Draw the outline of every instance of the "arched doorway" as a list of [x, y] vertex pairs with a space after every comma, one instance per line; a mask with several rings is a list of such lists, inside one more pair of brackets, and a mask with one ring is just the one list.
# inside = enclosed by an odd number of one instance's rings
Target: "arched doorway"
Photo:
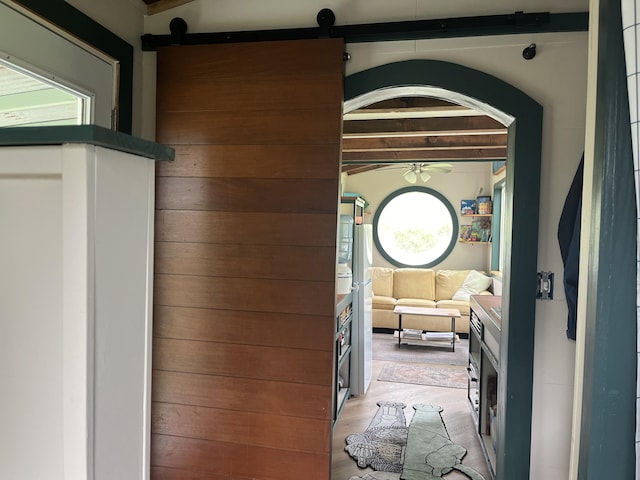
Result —
[[504, 204], [505, 220], [502, 233], [504, 253], [502, 320], [498, 401], [498, 445], [497, 474], [500, 479], [528, 478], [530, 469], [531, 423], [535, 314], [536, 273], [537, 267], [542, 119], [542, 107], [527, 95], [503, 81], [485, 73], [459, 65], [440, 61], [424, 60], [413, 60], [379, 66], [350, 76], [345, 79], [345, 111], [386, 98], [408, 94], [431, 96], [473, 107], [503, 123], [508, 129], [506, 195]]

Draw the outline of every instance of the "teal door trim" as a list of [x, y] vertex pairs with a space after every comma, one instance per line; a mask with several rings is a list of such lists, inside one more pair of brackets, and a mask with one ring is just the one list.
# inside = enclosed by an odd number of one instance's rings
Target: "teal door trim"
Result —
[[[499, 428], [498, 453], [496, 473], [500, 480], [528, 479], [530, 471], [531, 420], [535, 323], [535, 302], [538, 242], [538, 230], [542, 133], [542, 107], [526, 94], [505, 82], [483, 72], [452, 63], [429, 60], [411, 60], [380, 66], [348, 76], [345, 80], [345, 100], [350, 100], [373, 91], [393, 87], [422, 85], [443, 89], [443, 98], [453, 101], [470, 101], [485, 105], [476, 106], [504, 123], [508, 128], [508, 142], [506, 184], [508, 193], [504, 207], [506, 215], [503, 236], [505, 240], [505, 262], [503, 300], [502, 340], [500, 345], [499, 398], [498, 420]], [[510, 318], [517, 319], [518, 328], [510, 329]], [[515, 136], [516, 128], [526, 134]]]
[[68, 32], [72, 34], [115, 59], [119, 62], [119, 94], [118, 99], [119, 119], [118, 130], [123, 133], [132, 134], [132, 125], [133, 65], [133, 47], [128, 43], [63, 0], [15, 0], [20, 4]]
[[502, 194], [505, 184], [505, 179], [502, 179], [494, 185], [493, 194], [493, 211], [492, 234], [491, 266], [491, 270], [499, 270], [501, 250], [500, 252], [501, 233], [500, 222], [502, 207]]
[[597, 82], [595, 121], [591, 221], [590, 231], [582, 231], [582, 235], [587, 235], [591, 246], [588, 270], [579, 274], [586, 274], [588, 285], [586, 295], [586, 326], [584, 330], [585, 352], [578, 474], [579, 479], [635, 478], [636, 473], [637, 329], [636, 296], [637, 216], [630, 120], [620, 2], [600, 1], [598, 23]]

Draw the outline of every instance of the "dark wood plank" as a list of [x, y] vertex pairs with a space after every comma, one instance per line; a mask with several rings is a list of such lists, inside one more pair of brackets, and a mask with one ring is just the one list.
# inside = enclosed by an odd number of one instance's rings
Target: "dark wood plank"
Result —
[[[396, 149], [409, 149], [413, 150], [447, 148], [469, 148], [492, 147], [502, 147], [506, 146], [507, 137], [505, 128], [504, 134], [477, 135], [454, 135], [422, 136], [418, 137], [412, 136], [407, 137], [403, 136], [378, 138], [351, 138], [347, 137], [343, 139], [343, 152], [360, 151], [370, 151]], [[169, 165], [172, 162], [162, 162]]]
[[172, 162], [157, 162], [157, 176], [163, 176], [253, 178], [321, 178], [336, 180], [336, 163], [326, 161], [327, 158], [340, 158], [340, 145], [332, 144], [329, 145], [169, 145], [176, 150], [176, 159]]
[[313, 480], [325, 480], [329, 478], [329, 469], [330, 457], [329, 453], [323, 454], [286, 450], [286, 451], [246, 445], [242, 446], [235, 444], [159, 435], [153, 435], [153, 442], [156, 447], [152, 453], [152, 465], [200, 471], [215, 474], [226, 474], [229, 479], [248, 476], [265, 480], [298, 480], [302, 478]]
[[326, 422], [307, 418], [247, 412], [231, 412], [223, 410], [191, 406], [159, 403], [154, 405], [154, 413], [152, 419], [152, 434], [167, 434], [232, 443], [309, 452], [322, 451], [327, 447], [331, 432]]
[[217, 408], [225, 410], [243, 411], [261, 413], [275, 413], [286, 416], [295, 416], [323, 420], [331, 420], [331, 387], [318, 385], [270, 381], [254, 379], [153, 370], [153, 402], [172, 403]]
[[[224, 111], [235, 110], [242, 111], [259, 109], [264, 111], [277, 109], [312, 108], [334, 108], [335, 104], [327, 94], [327, 88], [333, 79], [324, 75], [311, 85], [304, 85], [297, 83], [295, 78], [286, 78], [282, 76], [276, 76], [268, 81], [253, 81], [249, 78], [240, 83], [236, 83], [233, 97], [239, 102], [235, 104], [230, 101], [228, 96], [220, 96], [220, 92], [230, 87], [229, 80], [220, 78], [210, 81], [193, 84], [189, 91], [179, 91], [175, 96], [165, 97], [158, 104], [158, 112], [168, 115], [187, 111], [192, 112], [205, 110]], [[201, 99], [206, 96], [217, 96], [220, 101], [213, 104], [203, 104]], [[171, 81], [170, 78], [162, 81]], [[158, 86], [163, 89], [163, 84]]]
[[[179, 49], [165, 48], [158, 49], [157, 88], [159, 92], [170, 91], [171, 95], [158, 95], [158, 111], [162, 113], [198, 109], [239, 110], [253, 109], [272, 110], [294, 106], [310, 108], [336, 107], [335, 91], [337, 84], [336, 72], [343, 71], [342, 47], [338, 48], [322, 46], [317, 41], [300, 40], [295, 48], [290, 48], [282, 42], [270, 42], [258, 44], [248, 43], [231, 44], [222, 46], [184, 46]], [[181, 68], [171, 68], [174, 63], [179, 63]], [[175, 88], [187, 84], [189, 89]]]
[[158, 305], [251, 311], [292, 313], [305, 315], [310, 312], [332, 318], [335, 310], [335, 282], [288, 281], [284, 280], [227, 278], [157, 274], [155, 278], [154, 293], [154, 303]]
[[335, 256], [335, 247], [323, 247], [272, 245], [250, 245], [170, 242], [155, 242], [155, 272], [161, 274], [171, 274], [228, 277], [281, 279], [291, 280], [332, 281], [335, 277], [335, 261], [330, 260]]
[[315, 315], [296, 315], [268, 312], [250, 312], [164, 306], [155, 305], [154, 310], [154, 338], [170, 338], [207, 341], [225, 341], [229, 343], [236, 343], [279, 347], [295, 345], [299, 348], [332, 352], [335, 320]]
[[491, 148], [473, 149], [455, 149], [433, 150], [397, 150], [365, 152], [343, 152], [343, 163], [355, 162], [394, 161], [402, 160], [407, 161], [417, 161], [456, 160], [460, 161], [467, 160], [506, 160], [506, 147], [501, 148], [489, 147]]
[[[293, 346], [285, 348], [186, 340], [155, 338], [153, 344], [153, 365], [155, 369], [213, 375], [221, 375], [287, 382], [304, 383], [330, 386], [332, 381], [331, 371], [326, 369], [326, 365], [332, 363], [332, 352], [300, 349]], [[228, 362], [231, 357], [234, 362]]]
[[[181, 112], [171, 113], [157, 128], [157, 137], [163, 139], [161, 143], [176, 144], [215, 144], [224, 145], [243, 144], [247, 145], [276, 144], [290, 145], [307, 144], [327, 144], [338, 145], [341, 132], [341, 126], [333, 122], [326, 122], [327, 118], [339, 116], [341, 109], [320, 110], [316, 109], [297, 110], [280, 110], [241, 112], [234, 110], [223, 112]], [[332, 159], [337, 168], [339, 164], [337, 158]]]
[[337, 215], [327, 215], [276, 213], [272, 214], [193, 211], [156, 211], [155, 222], [155, 237], [157, 241], [217, 243], [227, 243], [243, 245], [253, 244], [315, 246], [336, 248]]
[[464, 130], [468, 135], [474, 132], [481, 133], [502, 133], [506, 131], [505, 126], [496, 120], [486, 116], [469, 117], [433, 118], [412, 118], [369, 120], [357, 120], [345, 121], [343, 133], [347, 135], [352, 134], [364, 134], [380, 136], [387, 134], [391, 136], [397, 136], [397, 132], [413, 132], [422, 134], [439, 135], [447, 133], [454, 134]]
[[[156, 209], [226, 211], [237, 212], [300, 213], [314, 213], [335, 214], [338, 208], [335, 200], [339, 187], [337, 179], [307, 179], [302, 183], [295, 179], [261, 179], [161, 177], [156, 180]], [[251, 191], [251, 195], [247, 195], [247, 191]]]
[[[216, 474], [208, 472], [198, 472], [181, 469], [164, 467], [152, 466], [150, 470], [151, 478], [155, 480], [231, 480], [227, 474]], [[235, 475], [233, 480], [256, 480], [252, 477], [243, 477]], [[156, 438], [153, 436], [152, 440]]]

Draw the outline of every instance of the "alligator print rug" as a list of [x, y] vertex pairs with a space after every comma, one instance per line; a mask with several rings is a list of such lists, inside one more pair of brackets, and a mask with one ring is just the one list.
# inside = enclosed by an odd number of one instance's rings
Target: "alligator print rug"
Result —
[[369, 466], [377, 471], [360, 477], [354, 476], [349, 480], [429, 480], [442, 479], [444, 475], [455, 469], [473, 480], [485, 480], [483, 476], [474, 469], [463, 465], [462, 460], [466, 453], [466, 448], [455, 444], [451, 441], [441, 416], [443, 410], [441, 406], [420, 404], [412, 406], [415, 411], [411, 424], [407, 427], [404, 412], [405, 404], [400, 402], [380, 401], [374, 417], [365, 431], [347, 436], [345, 450], [358, 462], [358, 466], [362, 468]]

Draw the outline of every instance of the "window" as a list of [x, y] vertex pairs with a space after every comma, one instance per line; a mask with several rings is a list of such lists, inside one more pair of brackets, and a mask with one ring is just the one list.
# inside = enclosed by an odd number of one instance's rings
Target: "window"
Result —
[[[72, 115], [86, 124], [92, 123], [109, 129], [112, 125], [112, 113], [117, 95], [116, 80], [119, 65], [115, 59], [82, 41], [14, 2], [7, 3], [0, 0], [0, 57], [3, 61], [0, 105], [5, 126], [50, 125], [69, 124], [76, 121], [68, 119]], [[49, 10], [61, 10], [70, 14], [74, 10], [64, 2], [56, 1], [56, 7]], [[120, 39], [113, 39], [104, 32], [97, 32], [92, 31], [101, 38], [111, 38], [116, 46]], [[78, 18], [67, 17], [77, 27]], [[84, 111], [76, 110], [81, 100]], [[74, 100], [65, 94], [72, 94]], [[11, 88], [15, 95], [8, 93]]]
[[10, 63], [0, 60], [0, 127], [21, 126], [78, 125], [89, 123], [90, 119], [89, 110], [89, 98], [35, 74]]
[[420, 267], [429, 268], [441, 262], [451, 253], [457, 239], [458, 225], [457, 214], [448, 200], [438, 192], [430, 188], [413, 186], [401, 189], [386, 197], [376, 211], [374, 218], [374, 240], [378, 250], [386, 260], [398, 267]]

